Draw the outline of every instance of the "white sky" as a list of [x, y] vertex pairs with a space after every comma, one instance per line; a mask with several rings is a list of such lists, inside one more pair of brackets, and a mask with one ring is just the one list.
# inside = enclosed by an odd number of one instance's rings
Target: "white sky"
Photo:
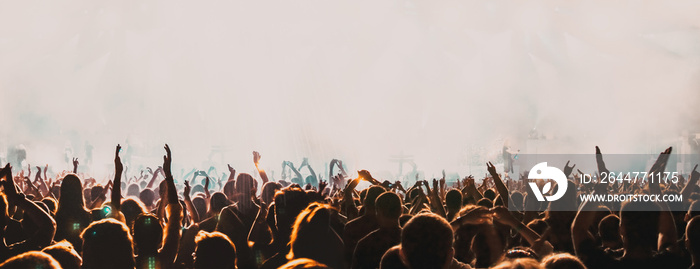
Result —
[[224, 161], [249, 170], [252, 149], [262, 152], [263, 162], [278, 171], [283, 158], [297, 163], [306, 155], [316, 167], [336, 157], [345, 159], [351, 169], [397, 170], [388, 157], [402, 152], [413, 155], [420, 169], [437, 176], [441, 168], [463, 172], [474, 151], [482, 158], [494, 158], [507, 138], [515, 149], [525, 147], [523, 141], [532, 127], [570, 143], [560, 151], [590, 152], [594, 144], [618, 153], [646, 151], [650, 141], [674, 140], [682, 131], [699, 131], [700, 3], [696, 1], [194, 1], [106, 1], [84, 0], [50, 1], [0, 1], [0, 125], [0, 151], [18, 142], [27, 145], [30, 163], [61, 162], [64, 147], [69, 143], [81, 158], [84, 139], [96, 146], [95, 161], [108, 167], [115, 144], [129, 142], [146, 165], [157, 165], [164, 141], [170, 143], [182, 168], [202, 164], [208, 157], [212, 145], [225, 145], [229, 150]]

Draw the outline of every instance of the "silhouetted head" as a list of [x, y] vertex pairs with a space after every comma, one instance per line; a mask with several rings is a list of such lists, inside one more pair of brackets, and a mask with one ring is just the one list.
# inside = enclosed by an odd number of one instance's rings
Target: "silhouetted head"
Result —
[[209, 233], [204, 231], [200, 231], [195, 238], [196, 248], [194, 254], [194, 268], [198, 269], [221, 268], [236, 268], [236, 248], [229, 238], [225, 235], [219, 232], [215, 232]]
[[237, 177], [235, 184], [236, 192], [237, 195], [241, 195], [246, 199], [248, 199], [254, 194], [255, 190], [256, 181], [255, 180], [250, 174], [244, 173], [240, 173]]
[[521, 259], [510, 260], [506, 260], [491, 268], [496, 269], [538, 269], [543, 268], [540, 264], [540, 263], [533, 259], [529, 258], [519, 258]]
[[308, 258], [326, 264], [333, 268], [342, 268], [344, 259], [343, 255], [343, 243], [341, 238], [331, 227], [331, 220], [334, 213], [332, 208], [328, 205], [317, 203], [312, 203], [303, 211], [298, 216], [295, 221], [290, 243], [291, 247], [290, 251], [287, 256], [288, 260], [299, 258]]
[[656, 203], [650, 202], [628, 202], [622, 205], [620, 212], [620, 232], [625, 248], [634, 247], [655, 249], [657, 244], [658, 224], [660, 207]]
[[292, 227], [299, 213], [309, 205], [309, 201], [305, 191], [297, 186], [289, 186], [277, 192], [274, 199], [275, 203], [275, 217], [277, 229], [282, 235], [291, 235]]
[[223, 191], [229, 199], [233, 199], [234, 196], [235, 198], [236, 190], [236, 181], [234, 180], [229, 180], [224, 184], [222, 192]]
[[267, 182], [263, 185], [261, 195], [261, 199], [265, 204], [270, 205], [274, 200], [274, 196], [276, 192], [282, 188], [280, 184], [279, 183], [268, 181], [270, 182]]
[[125, 218], [127, 226], [130, 226], [139, 214], [147, 213], [147, 210], [143, 204], [139, 201], [135, 199], [130, 197], [122, 201], [121, 207], [121, 211]]
[[133, 183], [128, 185], [126, 193], [127, 196], [133, 196], [135, 197], [139, 195], [141, 191], [139, 185]]
[[140, 201], [148, 208], [154, 207], [153, 206], [153, 204], [155, 200], [155, 194], [153, 191], [153, 190], [147, 188], [145, 189], [144, 189], [140, 192], [139, 197]]
[[63, 269], [79, 269], [82, 263], [82, 259], [74, 248], [71, 243], [66, 240], [62, 240], [62, 241], [47, 247], [42, 250], [42, 252], [46, 253], [53, 257], [60, 264]]
[[621, 238], [619, 230], [620, 224], [620, 218], [612, 214], [605, 217], [599, 222], [598, 229], [598, 233], [601, 239], [604, 243], [608, 242], [615, 243], [621, 243]]
[[552, 254], [543, 258], [541, 262], [542, 266], [546, 269], [586, 269], [586, 267], [579, 258], [568, 253], [559, 253], [555, 254]]
[[230, 204], [230, 202], [227, 198], [226, 195], [220, 192], [216, 192], [211, 196], [210, 201], [209, 216], [212, 216], [218, 214], [221, 210], [222, 209]]
[[194, 206], [197, 211], [197, 215], [199, 216], [200, 221], [205, 219], [206, 217], [207, 211], [207, 207], [206, 200], [202, 197], [195, 197], [191, 200]]
[[45, 253], [38, 251], [31, 251], [15, 256], [0, 264], [0, 269], [32, 268], [51, 269], [61, 269], [61, 265], [53, 258], [49, 255]]
[[139, 255], [146, 253], [150, 254], [155, 252], [160, 248], [163, 235], [163, 228], [158, 218], [154, 215], [150, 213], [141, 213], [135, 219], [132, 227], [133, 240]]
[[134, 255], [132, 244], [132, 238], [128, 231], [128, 229], [123, 223], [110, 218], [91, 223], [81, 234], [83, 241], [83, 264], [82, 268], [132, 268], [135, 266]]
[[364, 212], [373, 213], [375, 209], [375, 202], [377, 197], [386, 191], [383, 187], [375, 185], [367, 189], [366, 195], [364, 198], [363, 203], [363, 207], [364, 205], [366, 211]]
[[493, 189], [488, 189], [483, 192], [483, 197], [486, 198], [487, 198], [492, 201], [495, 200], [495, 199], [497, 195]]
[[432, 213], [422, 213], [413, 217], [403, 228], [401, 235], [400, 251], [402, 260], [411, 268], [424, 268], [428, 269], [432, 268], [441, 269], [449, 265], [454, 255], [453, 243], [454, 239], [453, 231], [450, 225], [444, 218]]
[[453, 189], [452, 189], [445, 194], [445, 203], [448, 210], [453, 211], [459, 211], [462, 205], [462, 194], [459, 190]]
[[82, 186], [80, 179], [74, 174], [67, 174], [63, 179], [61, 186], [59, 202], [57, 213], [56, 212], [57, 216], [63, 214], [70, 214], [76, 210], [82, 210], [86, 211], [83, 197]]
[[381, 222], [385, 222], [394, 224], [398, 224], [399, 217], [401, 216], [403, 210], [401, 200], [398, 195], [392, 192], [384, 192], [376, 198], [375, 205], [376, 209], [377, 217]]

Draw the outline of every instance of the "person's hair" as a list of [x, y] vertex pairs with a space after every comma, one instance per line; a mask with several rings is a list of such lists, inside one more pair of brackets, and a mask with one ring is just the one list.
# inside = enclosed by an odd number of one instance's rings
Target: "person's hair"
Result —
[[700, 255], [700, 216], [696, 216], [691, 219], [687, 224], [685, 233], [687, 242], [687, 247], [691, 254], [698, 256]]
[[517, 259], [511, 260], [506, 260], [491, 268], [494, 269], [538, 269], [543, 268], [540, 264], [540, 263], [535, 260], [531, 258], [521, 258]]
[[261, 200], [268, 205], [270, 205], [274, 200], [274, 196], [276, 192], [277, 191], [281, 189], [281, 185], [279, 183], [270, 181], [264, 184], [262, 188], [261, 195]]
[[[255, 179], [249, 174], [245, 173], [241, 173], [236, 177], [235, 188], [236, 186], [236, 191], [238, 194], [251, 195], [252, 195], [257, 183]], [[244, 197], [244, 199], [247, 199], [251, 197], [249, 197]]]
[[222, 209], [230, 204], [229, 200], [228, 199], [224, 193], [219, 192], [215, 192], [215, 193], [211, 195], [209, 206], [209, 210], [208, 213], [212, 216], [217, 214], [222, 211], [220, 210]]
[[160, 246], [163, 235], [163, 228], [158, 218], [154, 215], [150, 213], [140, 213], [135, 219], [133, 223], [132, 233], [135, 246], [139, 252], [148, 249], [156, 249]]
[[207, 211], [207, 207], [206, 200], [202, 197], [196, 197], [192, 198], [192, 203], [195, 209], [200, 220], [201, 221], [205, 219], [206, 217]]
[[[234, 180], [228, 180], [224, 185], [222, 189], [222, 192], [227, 195], [228, 198], [233, 198], [234, 194], [235, 196], [236, 185], [236, 181]], [[194, 187], [192, 191], [194, 192]]]
[[309, 204], [308, 198], [304, 190], [297, 186], [291, 185], [293, 186], [286, 187], [277, 192], [274, 197], [276, 225], [278, 230], [284, 235], [291, 234], [292, 228], [295, 221], [300, 212], [304, 210]]
[[319, 262], [306, 258], [298, 258], [300, 259], [295, 259], [290, 261], [278, 268], [279, 269], [320, 269], [331, 268]]
[[62, 240], [62, 241], [42, 249], [42, 252], [46, 253], [53, 257], [60, 264], [61, 268], [66, 269], [79, 269], [82, 263], [82, 258], [73, 247], [67, 240]]
[[386, 192], [379, 195], [376, 199], [375, 203], [376, 209], [378, 214], [380, 214], [384, 217], [390, 219], [394, 219], [398, 220], [402, 213], [403, 209], [401, 200], [398, 195], [392, 192]]
[[492, 201], [495, 200], [495, 199], [497, 195], [495, 191], [493, 189], [489, 188], [483, 192], [483, 197], [486, 198], [487, 198]]
[[85, 197], [89, 197], [89, 200], [95, 201], [104, 191], [104, 187], [101, 185], [97, 184], [89, 188], [87, 188], [84, 190], [84, 194], [88, 194], [90, 195]]
[[514, 191], [514, 192], [510, 194], [509, 202], [518, 210], [522, 210], [524, 205], [524, 194], [518, 191]]
[[196, 246], [195, 253], [194, 268], [236, 268], [236, 248], [229, 238], [225, 234], [218, 232], [213, 232], [199, 231], [195, 239]]
[[461, 208], [462, 204], [462, 195], [461, 191], [454, 189], [450, 189], [445, 195], [445, 204], [447, 208], [451, 209], [455, 209], [459, 210]]
[[133, 184], [129, 184], [127, 187], [126, 195], [129, 196], [138, 196], [140, 193], [141, 192], [140, 187], [139, 185], [132, 183]]
[[146, 188], [142, 190], [139, 195], [139, 199], [144, 205], [149, 206], [153, 206], [153, 204], [155, 200], [155, 194], [153, 190]]
[[123, 214], [125, 218], [127, 226], [130, 226], [139, 214], [147, 213], [147, 210], [143, 204], [140, 201], [133, 198], [127, 198], [122, 201], [121, 206], [121, 210], [120, 210]]
[[650, 202], [628, 202], [622, 205], [620, 212], [620, 231], [624, 241], [626, 241], [629, 246], [637, 246], [649, 248], [655, 248], [657, 243], [659, 213], [660, 209], [656, 203]]
[[600, 237], [602, 241], [618, 241], [620, 238], [619, 225], [620, 227], [620, 219], [616, 215], [612, 214], [603, 218], [599, 223], [598, 228], [598, 232]]
[[312, 203], [298, 215], [294, 224], [290, 244], [291, 248], [286, 257], [289, 261], [296, 258], [307, 258], [315, 260], [335, 268], [341, 267], [343, 259], [343, 243], [340, 237], [331, 227], [331, 221], [334, 209], [327, 205], [319, 203]]
[[31, 268], [54, 269], [61, 269], [61, 265], [54, 258], [47, 254], [40, 251], [30, 251], [19, 255], [15, 256], [0, 264], [0, 269]]
[[57, 218], [65, 217], [66, 218], [76, 215], [76, 211], [82, 211], [87, 213], [87, 209], [85, 207], [85, 203], [83, 198], [82, 187], [80, 179], [74, 174], [67, 174], [63, 179], [61, 186], [58, 207], [56, 214]]
[[363, 206], [367, 209], [371, 210], [375, 209], [375, 203], [378, 196], [386, 191], [383, 187], [375, 185], [367, 189], [366, 195], [363, 202]]
[[545, 269], [586, 269], [586, 267], [579, 258], [575, 256], [568, 253], [555, 253], [547, 256], [542, 259], [541, 264]]
[[132, 238], [128, 231], [128, 229], [123, 223], [111, 218], [101, 220], [92, 223], [80, 234], [83, 241], [83, 264], [82, 268], [133, 268], [135, 264], [132, 243]]
[[454, 237], [453, 231], [450, 225], [444, 218], [432, 213], [422, 213], [413, 217], [403, 228], [401, 235], [401, 251], [405, 260], [411, 268], [443, 268], [448, 261], [449, 254], [453, 253], [452, 248]]

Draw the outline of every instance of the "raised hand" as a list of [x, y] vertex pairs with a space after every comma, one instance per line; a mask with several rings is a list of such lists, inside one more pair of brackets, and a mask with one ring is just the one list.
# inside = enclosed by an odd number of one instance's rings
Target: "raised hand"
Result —
[[322, 194], [324, 189], [327, 187], [328, 183], [327, 181], [319, 180], [318, 188], [318, 192]]
[[596, 148], [596, 160], [599, 173], [601, 173], [606, 172], [604, 173], [609, 174], [610, 171], [607, 169], [605, 164], [603, 160], [602, 154], [600, 149], [597, 145]]
[[573, 166], [569, 166], [570, 161], [567, 161], [566, 165], [565, 163], [564, 171], [563, 171], [566, 177], [568, 178], [570, 174], [571, 174], [573, 170], [576, 165], [574, 164]]
[[259, 152], [255, 151], [253, 151], [253, 161], [256, 166], [258, 165], [261, 158], [261, 156]]
[[502, 206], [497, 206], [493, 208], [492, 207], [491, 212], [493, 212], [494, 219], [503, 224], [510, 226], [514, 226], [520, 223], [510, 212], [506, 207]]
[[173, 177], [172, 172], [172, 156], [171, 151], [167, 143], [164, 147], [166, 151], [166, 155], [163, 156], [164, 160], [163, 169], [165, 173], [166, 178], [165, 179], [167, 187], [167, 192], [168, 204], [175, 207], [179, 207], [179, 204]]
[[691, 173], [689, 181], [690, 182], [696, 183], [700, 178], [700, 172], [697, 171], [698, 165], [699, 164], [696, 164]]
[[231, 174], [235, 174], [236, 172], [236, 170], [229, 164], [227, 164], [228, 169]]
[[361, 170], [357, 172], [359, 176], [372, 184], [382, 184], [373, 178], [369, 171], [365, 170]]
[[19, 193], [21, 193], [16, 186], [12, 179], [11, 165], [7, 164], [2, 170], [2, 173], [5, 178], [5, 180], [1, 182], [4, 189], [4, 192], [7, 198], [11, 202], [15, 202], [19, 200], [25, 198]]
[[119, 143], [116, 147], [115, 154], [115, 160], [114, 158], [115, 165], [115, 169], [116, 173], [121, 174], [123, 171], [123, 165], [120, 158], [119, 153], [121, 151], [121, 147]]
[[79, 158], [74, 158], [72, 159], [73, 167], [73, 173], [77, 173], [77, 168], [79, 164], [78, 159]]
[[496, 168], [491, 162], [487, 162], [489, 163], [486, 163], [487, 167], [487, 169], [490, 175], [495, 178], [496, 176], [497, 178], [498, 174], [496, 170]]
[[190, 199], [190, 196], [191, 188], [187, 180], [185, 180], [184, 185], [185, 185], [184, 190], [184, 191], [183, 195], [186, 200]]
[[309, 165], [308, 162], [308, 158], [306, 157], [304, 157], [302, 162], [299, 167], [300, 168], [304, 167], [305, 166]]
[[164, 155], [163, 160], [164, 160], [163, 169], [164, 172], [166, 177], [166, 181], [169, 177], [171, 181], [172, 179], [172, 160], [171, 151], [168, 145], [166, 143], [164, 147], [166, 151], [166, 155]]

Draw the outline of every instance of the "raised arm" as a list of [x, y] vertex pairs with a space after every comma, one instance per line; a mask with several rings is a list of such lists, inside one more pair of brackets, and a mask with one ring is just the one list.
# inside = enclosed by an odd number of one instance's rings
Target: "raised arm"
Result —
[[79, 163], [77, 158], [73, 158], [72, 160], [73, 166], [73, 172], [74, 174], [77, 173], [77, 170]]
[[[667, 203], [662, 201], [657, 201], [662, 210], [659, 216], [659, 229], [658, 248], [659, 250], [666, 249], [673, 251], [678, 251], [676, 226], [675, 226], [673, 216]], [[652, 167], [649, 172], [649, 175], [658, 173], [663, 175], [669, 158], [673, 148], [671, 146], [661, 153]], [[660, 182], [648, 182], [650, 193], [661, 195], [662, 192], [659, 186]]]
[[507, 187], [505, 185], [496, 170], [495, 166], [490, 162], [487, 165], [488, 172], [490, 173], [494, 181], [495, 186], [503, 203], [503, 205], [508, 206], [508, 201], [509, 195]]
[[164, 160], [163, 170], [165, 174], [165, 178], [167, 190], [167, 200], [168, 204], [167, 209], [169, 213], [169, 217], [166, 226], [166, 233], [164, 234], [163, 245], [159, 251], [162, 256], [163, 261], [167, 261], [168, 263], [165, 267], [170, 267], [174, 262], [177, 253], [180, 236], [182, 208], [178, 200], [177, 191], [175, 186], [171, 167], [172, 161], [171, 152], [169, 147], [166, 143], [165, 147], [166, 153]]
[[290, 168], [293, 172], [299, 179], [302, 182], [304, 182], [304, 179], [302, 175], [294, 166], [292, 162], [288, 161], [285, 162], [288, 167], [290, 167]]
[[[693, 191], [697, 186], [697, 183], [700, 178], [700, 172], [697, 171], [698, 165], [696, 164], [692, 171], [688, 181], [682, 190], [681, 193], [683, 197], [690, 197]], [[685, 199], [684, 199], [683, 203], [685, 204], [689, 203], [689, 200]]]
[[236, 172], [236, 170], [229, 164], [227, 164], [229, 172], [230, 172], [228, 179], [228, 181], [230, 181], [235, 180]]
[[510, 212], [507, 208], [502, 206], [499, 206], [492, 209], [494, 216], [495, 220], [501, 223], [509, 226], [513, 229], [517, 231], [522, 237], [526, 239], [531, 246], [542, 246], [535, 250], [540, 257], [543, 257], [549, 254], [553, 251], [552, 245], [541, 237], [541, 235], [536, 232], [523, 223], [517, 220]]
[[119, 156], [119, 153], [122, 147], [118, 144], [116, 147], [114, 163], [115, 163], [115, 176], [112, 182], [112, 191], [111, 193], [112, 209], [117, 216], [120, 211], [121, 203], [121, 181], [123, 169], [123, 165]]
[[253, 159], [256, 169], [258, 172], [262, 180], [262, 182], [261, 186], [268, 182], [269, 180], [265, 171], [259, 167], [259, 163], [261, 156], [259, 152], [255, 151], [253, 151]]
[[190, 196], [191, 188], [188, 182], [184, 181], [185, 188], [184, 189], [183, 194], [186, 207], [190, 217], [193, 223], [199, 223], [200, 221], [198, 213], [195, 207], [194, 206]]
[[33, 202], [27, 199], [24, 194], [19, 191], [12, 178], [11, 168], [8, 163], [0, 172], [0, 178], [4, 177], [6, 179], [1, 182], [4, 189], [4, 192], [10, 204], [13, 204], [22, 209], [24, 212], [37, 226], [36, 232], [28, 237], [28, 242], [35, 247], [42, 248], [51, 244], [56, 230], [56, 224], [54, 219], [49, 214], [45, 212], [37, 205]]

